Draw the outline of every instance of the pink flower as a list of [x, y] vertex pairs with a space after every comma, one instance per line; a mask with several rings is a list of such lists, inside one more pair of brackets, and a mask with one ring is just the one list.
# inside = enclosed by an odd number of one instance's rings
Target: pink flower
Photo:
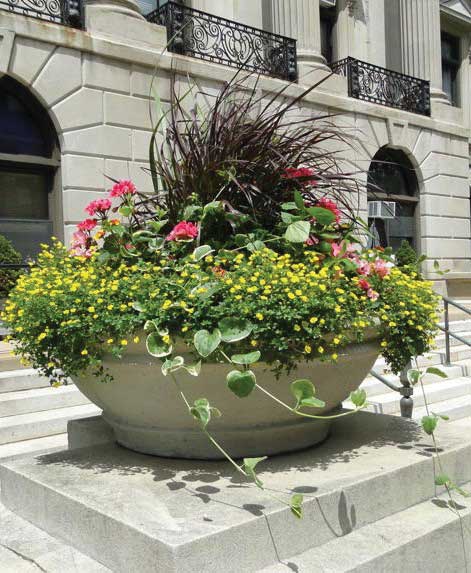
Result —
[[168, 241], [185, 241], [194, 239], [198, 234], [198, 226], [191, 222], [182, 221], [177, 224], [167, 236], [166, 239]]
[[312, 169], [304, 167], [297, 168], [287, 167], [282, 177], [284, 179], [301, 179], [300, 183], [303, 185], [316, 185], [317, 183], [316, 178]]
[[97, 220], [95, 219], [85, 219], [84, 221], [80, 222], [77, 226], [78, 230], [81, 231], [89, 231], [93, 230], [96, 226], [97, 224]]
[[90, 239], [87, 233], [81, 230], [79, 230], [73, 234], [72, 239], [70, 253], [75, 256], [82, 256], [89, 257], [91, 256], [90, 245]]
[[371, 285], [369, 283], [366, 279], [360, 279], [358, 283], [358, 284], [362, 290], [367, 291], [371, 289]]
[[331, 245], [332, 252], [332, 256], [334, 257], [338, 257], [342, 252], [343, 248], [342, 245], [334, 242]]
[[371, 299], [372, 301], [376, 301], [379, 297], [379, 294], [375, 291], [373, 289], [369, 288], [367, 291], [367, 297]]
[[340, 222], [341, 214], [340, 210], [338, 208], [336, 203], [329, 199], [325, 197], [321, 197], [317, 202], [317, 206], [328, 210], [332, 212], [335, 216], [335, 222], [338, 223]]
[[310, 246], [316, 245], [320, 242], [319, 239], [312, 235], [305, 241], [306, 246]]
[[368, 262], [364, 261], [361, 261], [357, 270], [357, 272], [361, 275], [368, 276], [371, 272], [371, 266]]
[[129, 180], [121, 180], [113, 186], [109, 193], [109, 197], [120, 197], [124, 195], [131, 195], [136, 194], [137, 190], [134, 184]]
[[85, 210], [91, 217], [98, 213], [103, 214], [111, 208], [111, 201], [108, 199], [100, 199], [92, 201], [86, 208], [85, 206]]
[[374, 263], [374, 269], [376, 273], [380, 278], [384, 278], [386, 276], [390, 273], [390, 269], [385, 261], [381, 259], [377, 259]]

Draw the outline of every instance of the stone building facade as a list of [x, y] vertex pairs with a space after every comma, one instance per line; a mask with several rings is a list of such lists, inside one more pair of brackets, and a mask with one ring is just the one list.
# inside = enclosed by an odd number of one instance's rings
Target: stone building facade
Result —
[[[84, 206], [110, 187], [107, 177], [132, 179], [142, 191], [152, 191], [151, 179], [146, 172], [155, 91], [164, 103], [169, 99], [169, 77], [176, 69], [184, 81], [188, 73], [209, 95], [233, 75], [234, 52], [218, 59], [203, 46], [200, 54], [187, 49], [185, 37], [169, 27], [184, 9], [207, 34], [211, 22], [219, 30], [212, 43], [222, 43], [227, 30], [237, 30], [240, 38], [261, 37], [264, 43], [262, 60], [272, 62], [282, 54], [293, 65], [292, 44], [266, 39], [265, 32], [296, 39], [297, 79], [286, 92], [293, 96], [322, 77], [328, 78], [305, 99], [306, 112], [330, 112], [338, 114], [339, 122], [358, 133], [356, 148], [346, 158], [362, 168], [365, 177], [384, 190], [369, 200], [385, 200], [396, 204], [396, 218], [372, 220], [379, 241], [396, 246], [404, 238], [432, 260], [425, 263], [425, 271], [442, 292], [462, 296], [471, 291], [470, 169], [471, 81], [469, 57], [471, 37], [471, 2], [467, 0], [192, 0], [185, 3], [158, 2], [174, 19], [160, 20], [154, 15], [142, 17], [156, 9], [156, 0], [83, 0], [62, 0], [57, 11], [34, 0], [0, 0], [0, 233], [7, 234], [26, 255], [53, 233], [67, 242], [76, 223], [84, 218]], [[283, 85], [283, 78], [262, 76], [259, 87], [268, 94]], [[444, 277], [434, 272], [433, 259], [449, 271]], [[367, 217], [368, 197], [366, 191], [361, 201], [361, 212]], [[372, 159], [383, 160], [384, 170], [372, 167]]]

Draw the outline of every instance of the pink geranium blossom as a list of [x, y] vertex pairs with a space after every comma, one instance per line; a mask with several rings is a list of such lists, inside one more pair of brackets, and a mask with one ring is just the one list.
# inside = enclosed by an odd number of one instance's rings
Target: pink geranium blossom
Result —
[[338, 223], [340, 222], [341, 214], [340, 210], [338, 208], [337, 204], [333, 201], [325, 197], [321, 197], [317, 202], [317, 206], [328, 210], [332, 212], [335, 216], [335, 222]]
[[362, 275], [367, 276], [371, 273], [371, 264], [365, 261], [361, 261], [357, 269], [358, 274]]
[[365, 279], [360, 279], [358, 283], [358, 284], [362, 290], [367, 291], [371, 289], [371, 286], [369, 282]]
[[312, 235], [305, 241], [305, 245], [310, 246], [316, 245], [320, 243], [319, 239]]
[[87, 233], [82, 230], [79, 230], [73, 234], [72, 239], [70, 252], [72, 255], [89, 257], [91, 256], [90, 245], [90, 238]]
[[93, 201], [85, 207], [85, 211], [91, 216], [98, 214], [103, 214], [110, 209], [112, 204], [109, 199], [99, 199]]
[[97, 220], [95, 219], [85, 219], [77, 225], [78, 230], [81, 231], [89, 231], [93, 230], [96, 226], [97, 224]]
[[195, 239], [198, 235], [198, 226], [191, 222], [182, 221], [177, 224], [167, 236], [166, 239], [168, 241], [185, 241]]
[[381, 259], [377, 259], [374, 263], [374, 269], [376, 273], [380, 278], [384, 278], [386, 276], [390, 273], [390, 269], [385, 261]]
[[379, 297], [379, 294], [375, 291], [373, 289], [369, 288], [367, 291], [367, 295], [372, 301], [376, 301]]
[[131, 195], [136, 194], [137, 190], [134, 184], [129, 180], [121, 180], [113, 186], [110, 191], [109, 196], [113, 198], [116, 197], [120, 197], [126, 195]]
[[316, 185], [317, 183], [316, 178], [312, 169], [304, 167], [297, 168], [287, 167], [282, 177], [284, 179], [300, 179], [300, 183], [303, 185]]

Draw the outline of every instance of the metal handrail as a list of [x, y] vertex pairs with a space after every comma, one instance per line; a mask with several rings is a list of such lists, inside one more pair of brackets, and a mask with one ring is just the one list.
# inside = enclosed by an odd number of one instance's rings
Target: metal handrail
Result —
[[400, 379], [402, 383], [402, 387], [391, 382], [384, 376], [373, 370], [370, 371], [370, 374], [391, 389], [401, 395], [400, 406], [401, 416], [407, 418], [412, 418], [413, 406], [413, 394], [414, 390], [407, 379], [407, 375], [405, 373], [407, 369], [406, 367], [401, 374]]
[[445, 363], [448, 367], [451, 363], [451, 358], [450, 337], [452, 337], [464, 344], [471, 347], [471, 343], [465, 339], [454, 333], [450, 332], [449, 315], [449, 304], [455, 307], [469, 315], [471, 315], [471, 310], [445, 296], [441, 296], [444, 302], [444, 320], [445, 326], [443, 327], [439, 326], [439, 329], [445, 333]]

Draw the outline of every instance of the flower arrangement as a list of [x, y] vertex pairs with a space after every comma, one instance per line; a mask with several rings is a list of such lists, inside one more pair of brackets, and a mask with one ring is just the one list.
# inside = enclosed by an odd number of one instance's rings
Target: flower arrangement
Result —
[[[226, 378], [227, 390], [244, 399], [258, 386], [251, 365], [263, 361], [277, 374], [295, 371], [298, 364], [316, 359], [335, 363], [347, 344], [362, 341], [368, 329], [376, 329], [382, 353], [395, 373], [402, 369], [413, 355], [427, 352], [435, 334], [437, 299], [428, 283], [395, 267], [389, 250], [363, 248], [357, 239], [359, 222], [345, 196], [358, 186], [355, 180], [340, 172], [335, 159], [320, 148], [321, 142], [337, 134], [332, 127], [313, 129], [311, 123], [296, 126], [288, 137], [278, 130], [291, 104], [254, 113], [259, 103], [254, 94], [247, 99], [234, 98], [234, 86], [224, 87], [217, 102], [198, 124], [178, 99], [160, 150], [153, 139], [151, 150], [151, 172], [157, 191], [151, 198], [139, 192], [131, 181], [116, 181], [106, 197], [92, 202], [85, 208], [88, 218], [79, 223], [69, 250], [56, 240], [51, 247], [45, 246], [30, 274], [22, 276], [10, 296], [3, 318], [11, 328], [16, 350], [56, 384], [66, 382], [68, 376], [92, 370], [99, 381], [111, 381], [102, 359], [108, 351], [119, 358], [145, 335], [148, 353], [161, 360], [162, 373], [173, 378], [180, 368], [196, 376], [206, 362], [226, 362], [231, 369]], [[294, 380], [291, 389], [296, 404], [285, 406], [295, 414], [315, 418], [306, 411], [323, 405], [322, 396], [317, 397], [311, 380]], [[189, 410], [206, 434], [211, 416], [220, 414], [204, 397], [190, 404], [180, 390]], [[254, 467], [263, 458], [248, 458], [241, 466], [230, 459], [240, 472], [262, 486]], [[192, 352], [194, 360], [187, 364], [175, 349], [182, 340]], [[366, 397], [362, 390], [351, 395], [358, 410], [364, 406]], [[300, 516], [302, 499], [297, 495], [290, 501], [294, 514]], [[224, 450], [208, 436], [225, 456]]]

